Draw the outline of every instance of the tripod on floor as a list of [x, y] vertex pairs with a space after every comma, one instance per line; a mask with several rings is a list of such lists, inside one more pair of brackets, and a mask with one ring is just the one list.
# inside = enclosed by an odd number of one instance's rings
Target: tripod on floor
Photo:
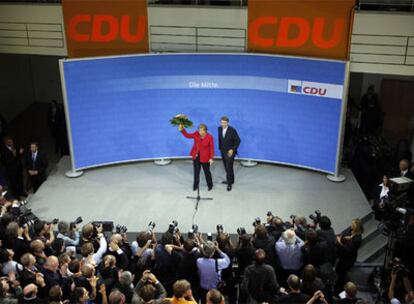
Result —
[[186, 199], [191, 199], [196, 200], [195, 210], [197, 211], [198, 210], [199, 202], [202, 200], [213, 200], [213, 198], [211, 197], [201, 197], [200, 194], [199, 185], [197, 188], [197, 196], [186, 196]]

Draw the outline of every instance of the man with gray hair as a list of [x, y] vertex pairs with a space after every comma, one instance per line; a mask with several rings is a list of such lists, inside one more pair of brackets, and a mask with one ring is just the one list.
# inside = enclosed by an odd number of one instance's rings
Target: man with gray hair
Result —
[[126, 303], [130, 303], [134, 294], [133, 280], [133, 276], [130, 271], [122, 271], [119, 276], [119, 280], [116, 285], [115, 287], [125, 296]]
[[280, 274], [281, 278], [280, 282], [284, 282], [291, 273], [299, 275], [303, 267], [303, 260], [302, 249], [304, 242], [298, 237], [293, 229], [288, 229], [282, 233], [282, 235], [276, 243], [275, 247], [279, 262], [281, 270]]
[[[221, 251], [218, 246], [217, 242], [208, 241], [202, 245], [202, 252], [204, 256], [197, 259], [197, 266], [200, 280], [201, 294], [201, 298], [204, 299], [207, 293], [210, 289], [216, 289], [219, 281], [221, 280], [221, 271], [229, 267], [230, 263], [230, 259], [227, 254]], [[220, 257], [217, 259], [212, 258], [216, 251]]]
[[75, 230], [75, 226], [74, 225], [73, 229], [69, 223], [64, 221], [60, 221], [58, 224], [58, 233], [56, 237], [58, 239], [63, 239], [65, 244], [65, 247], [75, 247], [79, 245], [80, 235], [79, 231]]
[[126, 299], [125, 295], [119, 290], [117, 289], [113, 289], [110, 294], [109, 297], [109, 304], [122, 304], [129, 303], [131, 302], [127, 302]]

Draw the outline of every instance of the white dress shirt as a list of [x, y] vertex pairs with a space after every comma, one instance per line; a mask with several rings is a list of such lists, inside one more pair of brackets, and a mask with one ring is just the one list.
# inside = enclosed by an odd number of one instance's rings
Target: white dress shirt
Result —
[[223, 139], [225, 137], [228, 127], [224, 128], [223, 127], [222, 133]]
[[385, 186], [382, 182], [379, 186], [381, 187], [380, 199], [382, 200], [384, 197], [388, 197], [389, 187]]

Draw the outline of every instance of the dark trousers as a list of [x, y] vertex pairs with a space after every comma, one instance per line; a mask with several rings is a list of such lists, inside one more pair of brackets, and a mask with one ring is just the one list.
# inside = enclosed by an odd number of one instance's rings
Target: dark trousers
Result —
[[7, 174], [7, 178], [9, 183], [9, 187], [11, 191], [11, 193], [17, 197], [18, 197], [24, 193], [23, 178], [22, 173], [18, 172], [6, 172]]
[[226, 180], [229, 185], [235, 184], [234, 183], [234, 172], [233, 168], [234, 160], [235, 155], [233, 154], [230, 158], [227, 154], [227, 151], [222, 151], [222, 158], [224, 166], [226, 173]]
[[29, 179], [31, 184], [33, 188], [33, 192], [35, 193], [39, 188], [41, 185], [46, 179], [46, 177], [41, 175], [37, 175], [31, 176], [29, 174]]
[[194, 161], [193, 159], [194, 175], [194, 182], [193, 186], [194, 188], [198, 188], [199, 187], [199, 183], [201, 167], [203, 168], [204, 173], [208, 187], [211, 188], [213, 185], [212, 178], [210, 170], [210, 165], [207, 161], [207, 163], [201, 163], [198, 155], [197, 157]]

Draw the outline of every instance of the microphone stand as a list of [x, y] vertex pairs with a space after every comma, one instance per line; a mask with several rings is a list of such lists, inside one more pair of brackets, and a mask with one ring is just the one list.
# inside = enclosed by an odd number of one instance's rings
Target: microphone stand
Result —
[[197, 196], [186, 196], [186, 199], [192, 199], [196, 200], [195, 210], [197, 211], [198, 210], [199, 202], [202, 200], [213, 200], [213, 198], [211, 197], [201, 197], [200, 194], [199, 185], [197, 188]]

